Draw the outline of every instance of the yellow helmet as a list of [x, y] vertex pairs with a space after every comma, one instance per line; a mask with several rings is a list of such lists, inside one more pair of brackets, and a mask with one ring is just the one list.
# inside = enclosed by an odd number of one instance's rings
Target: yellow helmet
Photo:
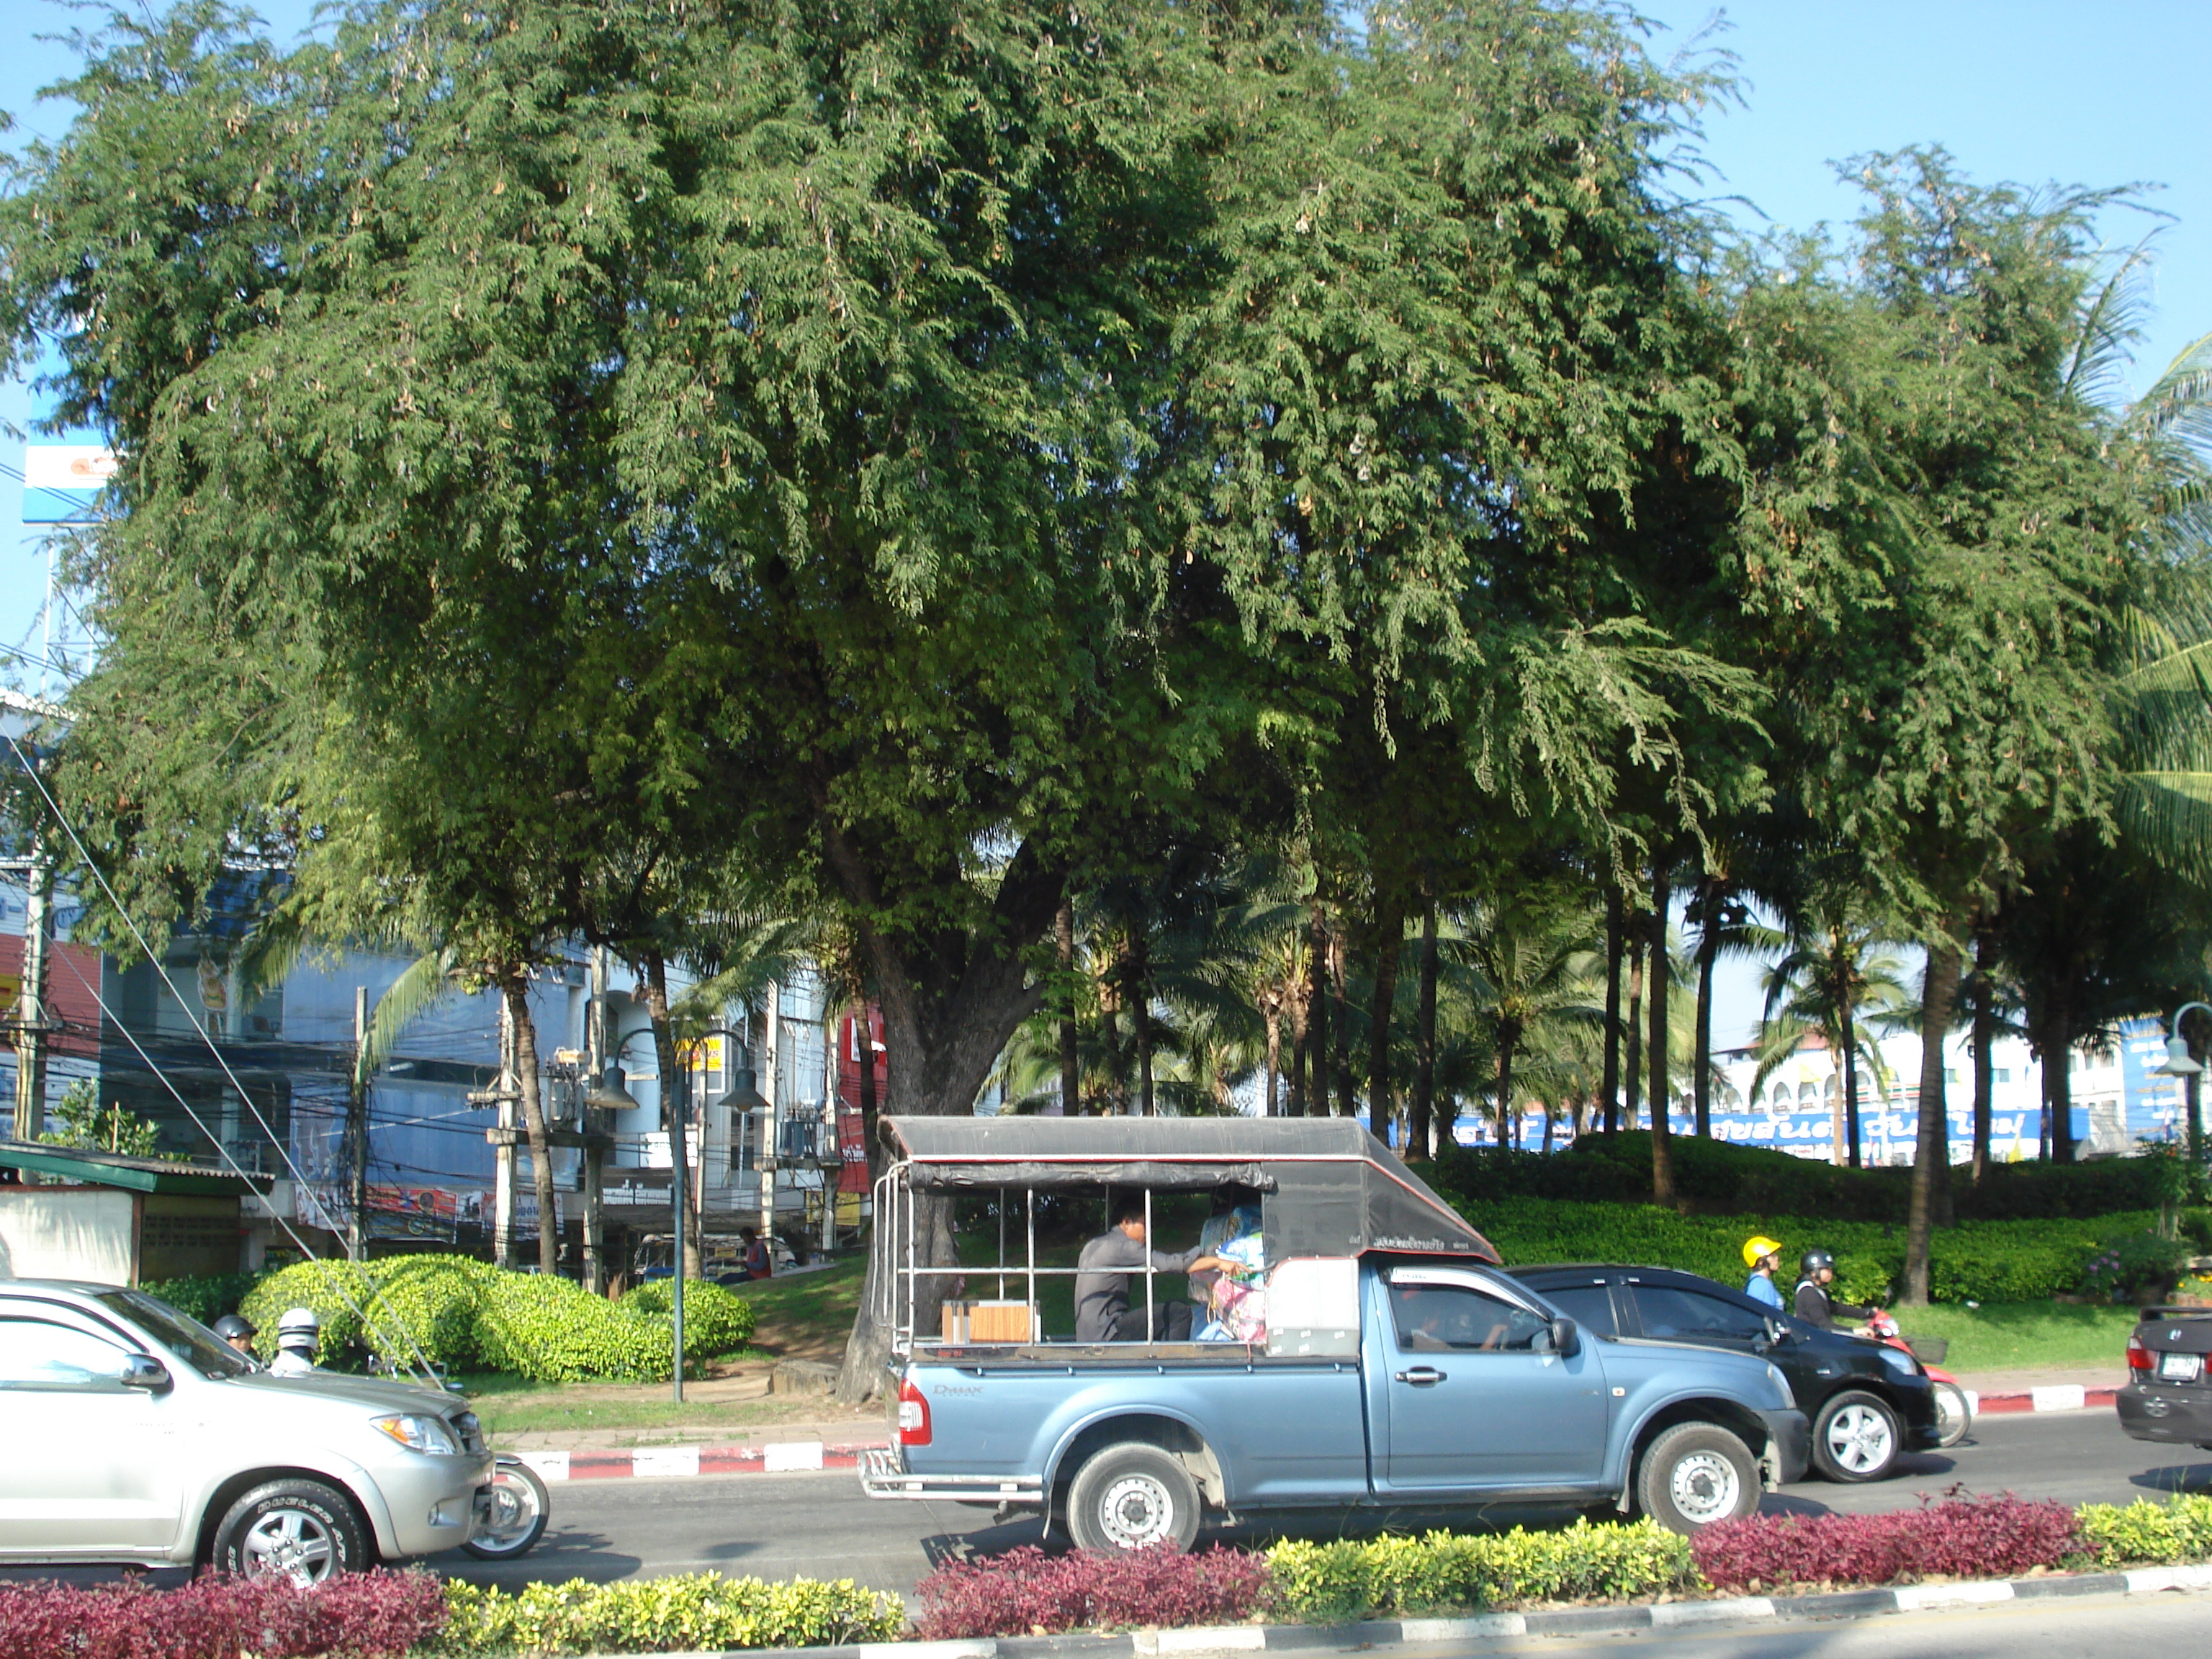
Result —
[[1771, 1255], [1778, 1255], [1784, 1248], [1780, 1243], [1763, 1236], [1754, 1236], [1745, 1243], [1742, 1248], [1742, 1255], [1747, 1267], [1755, 1267], [1763, 1258]]

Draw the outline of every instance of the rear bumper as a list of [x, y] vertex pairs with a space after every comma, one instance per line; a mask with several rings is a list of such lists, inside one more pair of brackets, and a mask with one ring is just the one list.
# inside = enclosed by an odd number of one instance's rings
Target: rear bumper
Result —
[[865, 1494], [873, 1498], [942, 1498], [969, 1502], [994, 1500], [1014, 1504], [1036, 1504], [1043, 1501], [1042, 1477], [957, 1474], [946, 1473], [917, 1474], [907, 1470], [902, 1449], [894, 1447], [869, 1449], [862, 1454], [859, 1476]]
[[1767, 1431], [1767, 1449], [1762, 1462], [1762, 1474], [1770, 1485], [1790, 1485], [1802, 1480], [1809, 1464], [1811, 1431], [1808, 1418], [1800, 1410], [1759, 1412]]
[[2130, 1437], [2146, 1441], [2212, 1447], [2212, 1389], [2203, 1385], [2139, 1383], [2131, 1382], [2116, 1392], [2115, 1405], [2121, 1426]]

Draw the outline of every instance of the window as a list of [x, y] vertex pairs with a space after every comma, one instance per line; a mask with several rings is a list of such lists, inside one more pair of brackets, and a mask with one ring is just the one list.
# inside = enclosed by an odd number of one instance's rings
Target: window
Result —
[[40, 1320], [0, 1318], [0, 1389], [88, 1390], [118, 1388], [128, 1368], [128, 1354], [118, 1346], [76, 1329]]
[[2008, 1083], [2011, 1079], [2011, 1068], [2001, 1067], [1993, 1067], [1992, 1072], [1993, 1081], [1996, 1083]]
[[1578, 1285], [1540, 1291], [1546, 1299], [1577, 1322], [1584, 1329], [1609, 1338], [1617, 1334], [1617, 1328], [1609, 1288], [1603, 1285]]
[[1767, 1334], [1765, 1318], [1749, 1310], [1705, 1294], [1659, 1285], [1638, 1285], [1628, 1287], [1646, 1337], [1696, 1341], [1759, 1340]]
[[1390, 1293], [1399, 1345], [1403, 1352], [1529, 1351], [1536, 1347], [1539, 1334], [1548, 1337], [1550, 1322], [1527, 1310], [1467, 1285], [1396, 1284]]

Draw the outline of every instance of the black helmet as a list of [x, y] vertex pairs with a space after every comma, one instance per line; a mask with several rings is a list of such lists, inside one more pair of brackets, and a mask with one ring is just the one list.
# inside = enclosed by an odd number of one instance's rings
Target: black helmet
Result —
[[234, 1342], [240, 1339], [251, 1340], [257, 1334], [256, 1328], [241, 1316], [234, 1313], [222, 1316], [215, 1322], [212, 1328], [216, 1334], [226, 1340]]
[[1801, 1275], [1809, 1279], [1822, 1268], [1833, 1270], [1834, 1260], [1832, 1255], [1827, 1251], [1816, 1249], [1806, 1252], [1801, 1259]]

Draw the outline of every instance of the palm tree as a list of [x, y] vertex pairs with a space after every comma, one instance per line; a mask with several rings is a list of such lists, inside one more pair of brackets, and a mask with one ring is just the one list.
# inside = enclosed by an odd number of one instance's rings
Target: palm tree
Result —
[[1861, 1165], [1857, 1079], [1861, 1058], [1886, 1090], [1886, 1069], [1869, 1030], [1869, 1019], [1897, 1014], [1914, 1005], [1901, 959], [1865, 912], [1859, 896], [1838, 884], [1824, 884], [1785, 921], [1786, 954], [1767, 970], [1755, 1091], [1812, 1036], [1824, 1042], [1838, 1075], [1831, 1143], [1834, 1162]]
[[1545, 887], [1480, 903], [1470, 918], [1465, 955], [1490, 988], [1485, 1018], [1497, 1054], [1493, 1106], [1498, 1117], [1501, 1148], [1517, 1130], [1514, 1068], [1516, 1054], [1533, 1031], [1549, 1040], [1559, 1024], [1587, 1022], [1601, 1030], [1603, 1019], [1601, 919], [1583, 902]]

